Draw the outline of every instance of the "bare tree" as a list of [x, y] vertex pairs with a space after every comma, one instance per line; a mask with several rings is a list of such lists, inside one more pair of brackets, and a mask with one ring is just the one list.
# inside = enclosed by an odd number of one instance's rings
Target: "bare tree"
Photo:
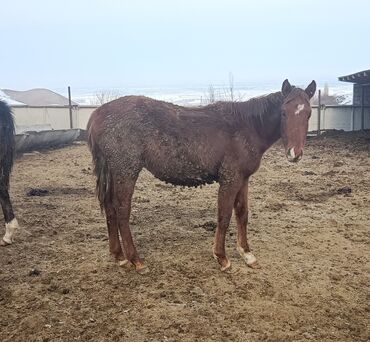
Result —
[[229, 72], [229, 83], [227, 88], [225, 89], [224, 90], [224, 100], [233, 103], [238, 101], [242, 101], [243, 96], [242, 96], [240, 92], [238, 92], [238, 96], [236, 96], [234, 82], [234, 77], [232, 72]]
[[325, 83], [323, 93], [324, 96], [329, 96], [329, 87], [328, 83]]
[[208, 92], [205, 94], [204, 99], [204, 103], [203, 102], [203, 96], [201, 99], [201, 103], [206, 105], [214, 103], [218, 101], [222, 101], [235, 102], [234, 80], [233, 73], [229, 71], [229, 82], [228, 86], [223, 88], [223, 90], [217, 89], [211, 84], [208, 88]]
[[208, 89], [208, 103], [215, 103], [216, 101], [215, 89], [214, 89], [213, 85], [210, 85]]
[[213, 85], [209, 85], [208, 89], [203, 98], [203, 95], [201, 98], [201, 105], [206, 105], [214, 103], [218, 101], [218, 97], [216, 93], [216, 91]]
[[121, 97], [123, 95], [117, 90], [101, 90], [95, 93], [95, 97], [93, 101], [96, 104], [101, 105], [108, 102], [112, 101]]
[[234, 77], [232, 72], [229, 72], [229, 89], [228, 87], [230, 101], [233, 102], [234, 102]]
[[[345, 100], [345, 95], [332, 94], [331, 96], [329, 93], [329, 85], [325, 82], [324, 88], [321, 94], [321, 101], [320, 101], [322, 105], [336, 105], [341, 104], [346, 101]], [[319, 101], [318, 100], [318, 93], [317, 91], [315, 95], [310, 101], [312, 105], [318, 105]]]

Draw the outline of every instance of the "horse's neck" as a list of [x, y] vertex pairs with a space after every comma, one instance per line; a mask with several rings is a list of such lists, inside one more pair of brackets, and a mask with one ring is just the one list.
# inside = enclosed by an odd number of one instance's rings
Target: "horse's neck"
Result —
[[[242, 131], [244, 132], [246, 140], [250, 140], [250, 136], [254, 137], [253, 138], [253, 144], [256, 145], [262, 154], [278, 140], [281, 136], [281, 111], [282, 99], [277, 102], [275, 100], [274, 103], [266, 104], [266, 110], [260, 115], [253, 115], [246, 120], [249, 122], [241, 122], [239, 127], [245, 127]], [[245, 121], [246, 116], [245, 118], [242, 114], [242, 121]]]
[[269, 148], [278, 140], [280, 139], [281, 135], [281, 120], [280, 107], [279, 109], [275, 109], [271, 114], [270, 119], [268, 122], [268, 124], [264, 125], [264, 129], [261, 133], [260, 131], [260, 136], [262, 140], [263, 149], [263, 153]]

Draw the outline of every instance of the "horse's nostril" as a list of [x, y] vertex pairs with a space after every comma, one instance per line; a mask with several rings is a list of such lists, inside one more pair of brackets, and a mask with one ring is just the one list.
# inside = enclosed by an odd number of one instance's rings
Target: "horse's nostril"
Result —
[[301, 160], [302, 158], [302, 154], [303, 156], [302, 152], [298, 155], [294, 157], [296, 158], [293, 158], [293, 162], [297, 162]]
[[287, 159], [291, 162], [297, 162], [302, 159], [303, 152], [302, 149], [298, 155], [295, 152], [295, 147], [288, 149], [287, 155]]

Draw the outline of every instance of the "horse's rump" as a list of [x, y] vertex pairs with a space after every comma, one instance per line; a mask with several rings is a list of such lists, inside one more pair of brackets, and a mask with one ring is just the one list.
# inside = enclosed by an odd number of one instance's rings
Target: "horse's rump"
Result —
[[88, 132], [88, 145], [92, 155], [94, 167], [94, 173], [96, 177], [96, 194], [98, 198], [102, 211], [104, 210], [104, 206], [107, 202], [111, 201], [112, 185], [113, 187], [112, 176], [107, 161], [99, 146], [95, 140], [96, 138], [93, 129], [93, 123], [91, 117], [87, 125]]

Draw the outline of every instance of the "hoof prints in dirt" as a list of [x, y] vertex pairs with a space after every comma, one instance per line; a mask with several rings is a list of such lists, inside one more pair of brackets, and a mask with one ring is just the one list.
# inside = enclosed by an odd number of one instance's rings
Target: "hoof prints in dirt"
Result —
[[[98, 202], [94, 195], [94, 178], [80, 171], [91, 164], [91, 156], [85, 146], [75, 146], [17, 160], [12, 177], [14, 205], [22, 226], [32, 232], [32, 236], [20, 235], [15, 244], [0, 250], [0, 319], [1, 341], [299, 341], [369, 341], [368, 326], [368, 263], [370, 202], [369, 143], [354, 144], [352, 133], [349, 138], [311, 139], [307, 145], [305, 157], [301, 163], [292, 165], [278, 159], [282, 152], [281, 146], [275, 146], [266, 155], [261, 169], [252, 180], [250, 201], [251, 209], [250, 242], [263, 267], [256, 272], [247, 267], [235, 249], [236, 237], [228, 238], [227, 252], [233, 265], [234, 273], [222, 274], [212, 254], [217, 207], [217, 186], [208, 186], [201, 190], [155, 186], [160, 182], [145, 171], [140, 175], [133, 203], [134, 238], [152, 273], [145, 277], [118, 267], [109, 255], [105, 218], [100, 213]], [[47, 189], [50, 193], [44, 197], [26, 197], [25, 193], [30, 187]], [[349, 186], [353, 192], [339, 194], [337, 190]], [[40, 181], [46, 165], [51, 174]], [[78, 165], [71, 162], [66, 173], [66, 160], [79, 160]], [[33, 268], [40, 270], [41, 275], [28, 275]], [[237, 231], [234, 217], [229, 232]], [[335, 174], [323, 175], [334, 168]], [[304, 175], [304, 171], [317, 173]]]
[[352, 188], [347, 186], [342, 188], [337, 189], [337, 193], [340, 194], [347, 194], [352, 193]]
[[93, 194], [93, 190], [84, 187], [82, 188], [60, 187], [62, 188], [50, 188], [46, 189], [36, 188], [32, 188], [27, 191], [26, 194], [29, 197], [39, 196], [56, 195], [84, 195], [88, 194], [89, 195]]
[[208, 221], [202, 224], [194, 225], [194, 228], [202, 228], [206, 230], [207, 231], [213, 232], [215, 231], [217, 227], [217, 223], [213, 221]]
[[292, 183], [284, 183], [275, 183], [273, 186], [274, 191], [289, 200], [297, 201], [310, 202], [318, 203], [325, 202], [332, 197], [338, 195], [351, 196], [352, 188], [348, 186], [341, 187], [336, 189], [331, 187], [321, 191], [315, 191], [315, 188], [306, 187], [302, 189], [298, 189], [296, 185]]
[[45, 196], [49, 194], [49, 191], [46, 189], [35, 188], [31, 188], [31, 189], [27, 191], [26, 195], [29, 197], [38, 196]]

